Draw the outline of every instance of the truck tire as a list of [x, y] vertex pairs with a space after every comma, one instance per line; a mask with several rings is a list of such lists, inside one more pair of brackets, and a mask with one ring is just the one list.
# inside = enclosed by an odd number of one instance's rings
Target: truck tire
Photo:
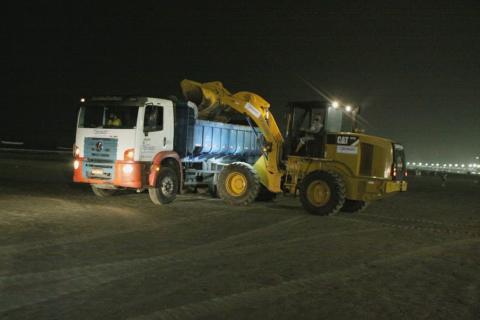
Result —
[[344, 204], [342, 208], [341, 209], [342, 212], [351, 213], [357, 213], [362, 211], [367, 207], [369, 203], [364, 201], [356, 200], [352, 200], [346, 199]]
[[217, 185], [217, 191], [220, 198], [226, 202], [233, 205], [247, 205], [253, 202], [257, 198], [260, 187], [259, 179], [253, 167], [247, 163], [239, 162], [236, 162], [224, 167], [219, 175]]
[[345, 200], [345, 186], [343, 181], [340, 176], [333, 172], [321, 171], [314, 171], [307, 175], [302, 181], [300, 185], [300, 200], [304, 208], [310, 213], [316, 215], [332, 215], [338, 213], [344, 204]]
[[96, 196], [104, 198], [104, 197], [108, 197], [114, 195], [117, 191], [118, 190], [112, 189], [106, 189], [100, 188], [97, 186], [93, 184], [91, 186], [93, 192]]
[[161, 167], [157, 177], [156, 187], [149, 187], [149, 194], [151, 201], [155, 204], [159, 205], [166, 204], [170, 203], [175, 200], [179, 186], [178, 177], [175, 170], [169, 167]]

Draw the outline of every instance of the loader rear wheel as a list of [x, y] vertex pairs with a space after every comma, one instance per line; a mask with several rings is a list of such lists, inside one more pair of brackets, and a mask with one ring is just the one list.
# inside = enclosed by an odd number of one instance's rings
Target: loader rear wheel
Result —
[[228, 203], [234, 205], [247, 205], [254, 201], [258, 195], [260, 187], [259, 179], [253, 167], [247, 163], [239, 162], [235, 162], [223, 168], [219, 175], [217, 185], [217, 189], [219, 197]]
[[346, 199], [344, 204], [342, 208], [341, 209], [342, 212], [351, 213], [357, 213], [362, 211], [367, 207], [369, 203], [364, 201], [356, 200], [352, 200]]
[[177, 194], [178, 188], [178, 177], [174, 169], [167, 167], [162, 167], [159, 172], [157, 178], [156, 186], [149, 188], [149, 195], [152, 202], [158, 205], [166, 204], [170, 203], [175, 200]]
[[303, 206], [310, 213], [317, 215], [332, 215], [338, 213], [344, 204], [345, 200], [345, 186], [340, 176], [332, 172], [320, 171], [314, 171], [306, 176], [302, 181], [300, 185], [300, 199]]
[[118, 191], [114, 189], [106, 189], [100, 188], [97, 186], [93, 184], [92, 183], [91, 187], [94, 194], [99, 197], [109, 197], [113, 195]]

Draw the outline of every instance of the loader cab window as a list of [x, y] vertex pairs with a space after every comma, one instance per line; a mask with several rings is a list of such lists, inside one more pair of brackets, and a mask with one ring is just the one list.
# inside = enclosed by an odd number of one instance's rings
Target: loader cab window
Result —
[[287, 121], [286, 150], [286, 154], [290, 154], [303, 156], [322, 157], [324, 152], [325, 118], [325, 109], [320, 106], [317, 106], [309, 102], [302, 102], [292, 104], [289, 111]]
[[354, 132], [355, 126], [355, 122], [354, 118], [355, 114], [346, 112], [340, 108], [329, 107], [327, 110], [327, 115], [326, 128], [327, 132]]
[[159, 131], [163, 130], [163, 119], [164, 121], [163, 107], [148, 105], [145, 110], [144, 125], [144, 131], [146, 132]]

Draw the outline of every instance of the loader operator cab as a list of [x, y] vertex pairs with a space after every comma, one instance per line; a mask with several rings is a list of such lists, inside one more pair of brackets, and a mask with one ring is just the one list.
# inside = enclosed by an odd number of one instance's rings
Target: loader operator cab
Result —
[[325, 148], [327, 133], [340, 132], [355, 132], [355, 119], [358, 109], [348, 108], [338, 106], [327, 101], [300, 101], [298, 102], [290, 102], [287, 106], [287, 122], [285, 148], [284, 154], [320, 158], [324, 158]]

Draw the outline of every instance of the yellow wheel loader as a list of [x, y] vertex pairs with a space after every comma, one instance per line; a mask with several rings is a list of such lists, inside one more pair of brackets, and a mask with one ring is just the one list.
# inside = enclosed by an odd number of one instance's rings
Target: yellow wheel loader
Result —
[[388, 139], [356, 132], [356, 119], [359, 110], [350, 106], [343, 106], [327, 101], [292, 102], [287, 106], [286, 121], [286, 133], [284, 139], [271, 112], [269, 103], [261, 97], [251, 92], [240, 92], [233, 94], [226, 90], [220, 82], [199, 83], [191, 80], [182, 80], [181, 85], [185, 98], [197, 104], [199, 119], [231, 122], [242, 117], [258, 135], [263, 144], [261, 157], [252, 165], [242, 162], [235, 162], [224, 167], [218, 176], [216, 186], [220, 197], [228, 203], [236, 205], [247, 205], [262, 195], [267, 198], [282, 192], [294, 195], [298, 195], [303, 206], [308, 212], [318, 215], [330, 215], [342, 211], [353, 213], [362, 210], [369, 202], [380, 199], [407, 189], [405, 159], [403, 146]]

